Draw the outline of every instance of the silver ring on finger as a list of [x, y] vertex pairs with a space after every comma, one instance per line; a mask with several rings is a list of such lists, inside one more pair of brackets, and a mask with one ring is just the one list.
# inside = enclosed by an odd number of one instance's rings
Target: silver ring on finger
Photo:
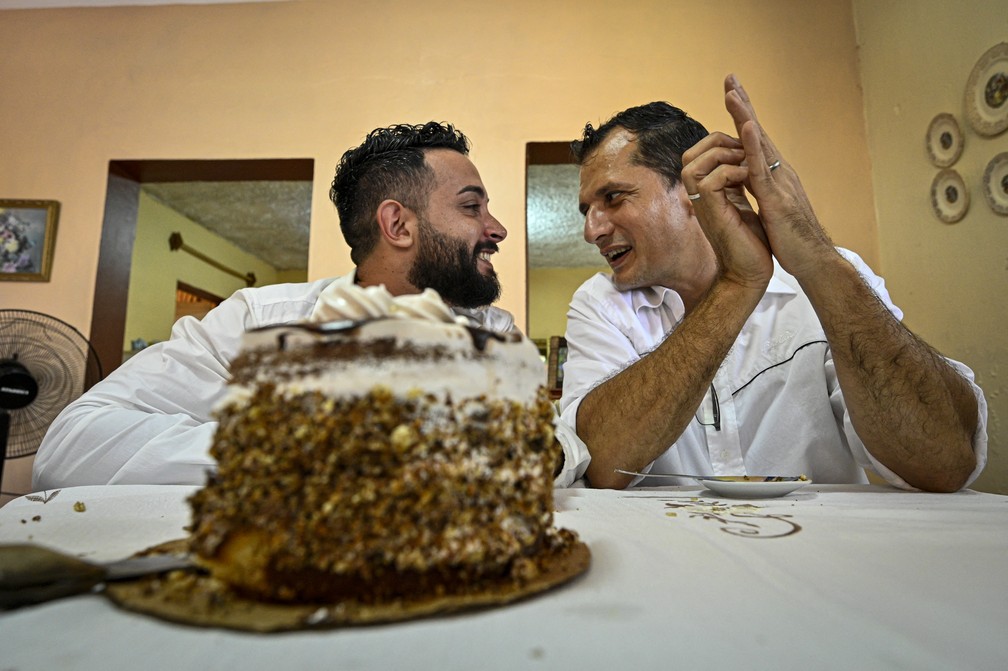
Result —
[[700, 193], [692, 194], [687, 193], [688, 199], [691, 201], [695, 201], [700, 199], [701, 195]]
[[781, 161], [778, 159], [768, 166], [770, 172], [772, 172], [777, 169], [781, 166]]

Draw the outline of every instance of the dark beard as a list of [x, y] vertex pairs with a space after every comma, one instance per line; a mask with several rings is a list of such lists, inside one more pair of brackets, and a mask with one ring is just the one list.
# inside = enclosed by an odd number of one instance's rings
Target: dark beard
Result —
[[411, 284], [420, 289], [431, 288], [437, 291], [445, 302], [453, 306], [465, 308], [475, 308], [490, 305], [498, 299], [501, 289], [496, 273], [484, 275], [477, 269], [477, 255], [484, 249], [496, 249], [496, 245], [492, 243], [477, 245], [474, 251], [470, 251], [465, 243], [439, 232], [427, 221], [421, 220], [419, 228], [420, 234], [417, 255], [407, 277]]

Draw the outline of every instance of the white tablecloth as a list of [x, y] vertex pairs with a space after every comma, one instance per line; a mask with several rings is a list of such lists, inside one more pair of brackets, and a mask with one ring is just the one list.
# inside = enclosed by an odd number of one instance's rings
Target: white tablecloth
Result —
[[[522, 669], [719, 668], [728, 669], [1008, 669], [1008, 497], [970, 492], [947, 495], [902, 492], [875, 486], [811, 486], [783, 498], [758, 501], [727, 500], [699, 487], [626, 491], [558, 490], [556, 525], [576, 530], [591, 549], [593, 562], [588, 574], [559, 589], [510, 606], [411, 622], [349, 629], [265, 635], [183, 627], [118, 610], [99, 595], [88, 595], [0, 614], [0, 669], [34, 670], [109, 669]], [[97, 559], [114, 559], [157, 542], [184, 535], [189, 513], [184, 501], [191, 487], [72, 487], [47, 500], [18, 499], [0, 509], [0, 543], [31, 540]]]

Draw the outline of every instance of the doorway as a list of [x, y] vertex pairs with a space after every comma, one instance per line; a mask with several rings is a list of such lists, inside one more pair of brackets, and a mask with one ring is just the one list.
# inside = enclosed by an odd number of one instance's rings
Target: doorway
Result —
[[536, 343], [544, 357], [551, 356], [549, 342], [561, 343], [566, 332], [566, 316], [571, 296], [582, 283], [598, 272], [609, 269], [595, 246], [586, 243], [583, 238], [583, 219], [578, 210], [579, 170], [570, 151], [569, 142], [531, 142], [526, 145], [527, 311], [526, 333]]
[[[110, 160], [101, 241], [89, 338], [105, 371], [110, 372], [119, 366], [123, 359], [132, 260], [137, 232], [139, 203], [144, 186], [162, 184], [191, 185], [194, 189], [208, 185], [247, 185], [252, 181], [262, 188], [251, 189], [269, 198], [258, 205], [247, 202], [248, 198], [235, 199], [229, 204], [233, 208], [240, 206], [252, 208], [252, 212], [268, 210], [286, 185], [308, 185], [308, 211], [297, 212], [291, 225], [303, 230], [304, 259], [307, 260], [307, 239], [310, 222], [310, 190], [313, 177], [314, 161], [310, 159], [239, 159], [232, 160]], [[236, 234], [242, 226], [240, 222], [229, 225], [224, 233], [233, 228]], [[245, 219], [257, 219], [260, 215], [252, 214]]]
[[176, 287], [176, 307], [174, 317], [175, 321], [184, 316], [192, 316], [200, 320], [208, 312], [222, 302], [223, 298], [212, 293], [177, 280]]

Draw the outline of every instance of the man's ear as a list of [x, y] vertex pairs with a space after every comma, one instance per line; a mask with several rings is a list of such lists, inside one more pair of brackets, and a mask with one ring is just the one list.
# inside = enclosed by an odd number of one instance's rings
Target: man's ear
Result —
[[391, 199], [386, 199], [379, 204], [377, 211], [377, 221], [382, 237], [390, 244], [396, 247], [407, 248], [415, 243], [417, 227], [417, 218], [414, 212], [398, 201]]

